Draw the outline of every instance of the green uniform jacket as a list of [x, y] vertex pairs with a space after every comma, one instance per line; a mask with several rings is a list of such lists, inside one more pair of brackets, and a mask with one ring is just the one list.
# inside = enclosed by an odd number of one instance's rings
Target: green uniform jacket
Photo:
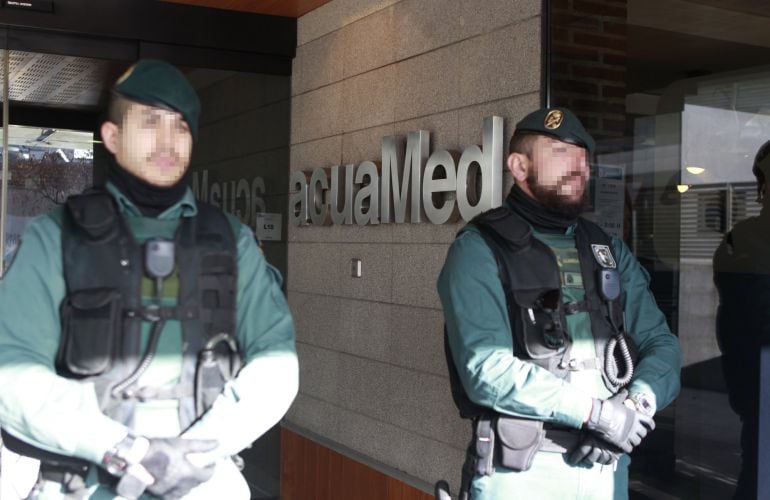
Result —
[[[474, 227], [461, 233], [450, 247], [445, 264], [438, 279], [438, 290], [443, 306], [450, 348], [464, 389], [473, 402], [504, 414], [534, 418], [579, 429], [590, 411], [592, 398], [606, 398], [609, 393], [602, 382], [599, 370], [573, 371], [571, 382], [564, 381], [542, 368], [515, 356], [505, 298], [496, 262], [491, 251]], [[659, 408], [666, 406], [677, 396], [680, 385], [680, 351], [678, 340], [671, 332], [648, 287], [649, 277], [624, 243], [613, 238], [612, 243], [622, 280], [623, 294], [622, 298], [628, 329], [639, 348], [639, 360], [628, 392], [650, 394]], [[572, 356], [578, 359], [596, 357], [587, 312], [568, 315], [568, 329], [574, 341]], [[559, 258], [566, 302], [583, 299], [580, 295], [572, 295], [564, 282], [566, 264], [561, 261], [571, 252], [576, 258], [574, 226], [561, 235], [534, 233], [536, 237], [551, 247]], [[574, 276], [579, 276], [579, 265], [574, 257], [577, 272]]]
[[[96, 462], [127, 434], [127, 428], [100, 412], [92, 383], [62, 378], [55, 373], [54, 366], [60, 335], [59, 307], [65, 295], [61, 249], [62, 207], [36, 219], [27, 226], [14, 261], [0, 285], [0, 423], [11, 434], [43, 449]], [[249, 229], [232, 219], [237, 230], [238, 275], [237, 294], [237, 335], [246, 363], [236, 379], [229, 382], [210, 410], [184, 433], [189, 436], [216, 439], [221, 444], [211, 455], [212, 460], [237, 453], [274, 425], [285, 413], [297, 393], [298, 377], [294, 325], [280, 285], [280, 275], [262, 256]], [[138, 242], [154, 237], [172, 238], [181, 218], [197, 214], [194, 197], [189, 189], [182, 199], [156, 218], [143, 217], [137, 208], [112, 186], [107, 185]], [[163, 331], [155, 359], [139, 381], [139, 385], [175, 384], [181, 367], [181, 329], [178, 321], [168, 321]], [[134, 431], [150, 437], [171, 436], [180, 434], [175, 400], [138, 403]], [[148, 328], [144, 328], [144, 343]]]

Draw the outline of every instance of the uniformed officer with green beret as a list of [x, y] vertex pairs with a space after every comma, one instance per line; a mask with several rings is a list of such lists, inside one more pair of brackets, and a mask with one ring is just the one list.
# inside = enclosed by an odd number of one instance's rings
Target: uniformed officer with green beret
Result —
[[140, 60], [113, 87], [107, 120], [100, 127], [105, 148], [114, 156], [106, 184], [69, 198], [65, 205], [27, 225], [18, 253], [0, 285], [0, 417], [5, 445], [16, 452], [41, 459], [41, 476], [32, 498], [250, 498], [249, 489], [233, 457], [274, 425], [285, 413], [297, 392], [298, 379], [294, 326], [275, 271], [258, 251], [251, 230], [226, 213], [195, 200], [188, 185], [189, 158], [198, 133], [200, 104], [193, 87], [179, 70], [159, 60]]
[[579, 215], [586, 209], [589, 162], [595, 147], [594, 140], [568, 108], [546, 108], [531, 113], [517, 124], [506, 163], [515, 183], [503, 206], [478, 216], [461, 231], [450, 248], [437, 284], [445, 315], [447, 349], [453, 393], [462, 416], [472, 421], [473, 434], [463, 472], [463, 494], [475, 500], [521, 498], [544, 499], [620, 499], [628, 497], [628, 455], [654, 428], [654, 413], [672, 402], [680, 388], [680, 349], [649, 289], [649, 276], [623, 243]]

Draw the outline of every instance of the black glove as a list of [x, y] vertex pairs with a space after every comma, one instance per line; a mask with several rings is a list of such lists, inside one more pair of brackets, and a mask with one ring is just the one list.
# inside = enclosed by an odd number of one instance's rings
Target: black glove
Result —
[[653, 419], [628, 407], [623, 403], [627, 395], [627, 391], [622, 391], [611, 398], [604, 400], [594, 399], [591, 414], [585, 427], [610, 444], [617, 446], [626, 453], [630, 453], [655, 426]]
[[128, 498], [137, 498], [145, 490], [155, 496], [167, 499], [178, 499], [184, 497], [190, 490], [211, 478], [214, 472], [215, 466], [214, 462], [201, 468], [188, 461], [187, 454], [203, 453], [212, 450], [218, 446], [218, 442], [214, 440], [202, 440], [175, 438], [149, 439], [149, 448], [136, 466], [129, 466], [119, 482], [116, 491], [122, 496]]
[[584, 436], [576, 448], [569, 454], [568, 463], [575, 466], [579, 465], [588, 466], [594, 463], [598, 463], [602, 465], [609, 465], [617, 461], [622, 453], [621, 449], [604, 441], [589, 433]]

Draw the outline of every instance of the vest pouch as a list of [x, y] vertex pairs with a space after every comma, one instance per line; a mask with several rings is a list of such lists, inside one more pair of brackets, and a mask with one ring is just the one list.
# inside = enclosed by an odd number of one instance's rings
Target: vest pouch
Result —
[[62, 336], [57, 357], [57, 370], [78, 377], [87, 377], [100, 375], [110, 368], [115, 354], [116, 336], [119, 334], [122, 308], [120, 292], [116, 289], [106, 288], [95, 288], [75, 291], [66, 297], [61, 306]]
[[570, 340], [566, 330], [566, 317], [561, 303], [562, 299], [561, 291], [557, 289], [539, 290], [515, 291], [513, 297], [516, 304], [520, 306], [519, 316], [521, 323], [521, 329], [513, 333], [520, 335], [520, 347], [525, 350], [528, 358], [536, 361], [550, 358], [563, 353], [569, 346]]
[[515, 471], [526, 471], [530, 469], [535, 455], [541, 446], [545, 435], [542, 421], [522, 419], [499, 415], [495, 423], [497, 438], [497, 444], [499, 461], [502, 466]]

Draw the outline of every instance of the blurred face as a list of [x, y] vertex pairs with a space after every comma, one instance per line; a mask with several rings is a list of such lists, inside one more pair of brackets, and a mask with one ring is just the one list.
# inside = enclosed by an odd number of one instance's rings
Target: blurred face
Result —
[[563, 142], [547, 136], [538, 136], [532, 145], [531, 155], [512, 153], [508, 159], [508, 167], [514, 177], [516, 183], [526, 193], [551, 211], [572, 217], [584, 211], [587, 205], [587, 185], [589, 178], [589, 167], [587, 150], [579, 146]]
[[118, 164], [133, 175], [154, 186], [167, 187], [176, 184], [183, 176], [189, 164], [192, 147], [192, 136], [188, 126], [180, 113], [137, 103], [131, 103], [125, 113], [120, 125], [108, 121], [103, 124], [101, 131], [105, 146], [115, 157]]

